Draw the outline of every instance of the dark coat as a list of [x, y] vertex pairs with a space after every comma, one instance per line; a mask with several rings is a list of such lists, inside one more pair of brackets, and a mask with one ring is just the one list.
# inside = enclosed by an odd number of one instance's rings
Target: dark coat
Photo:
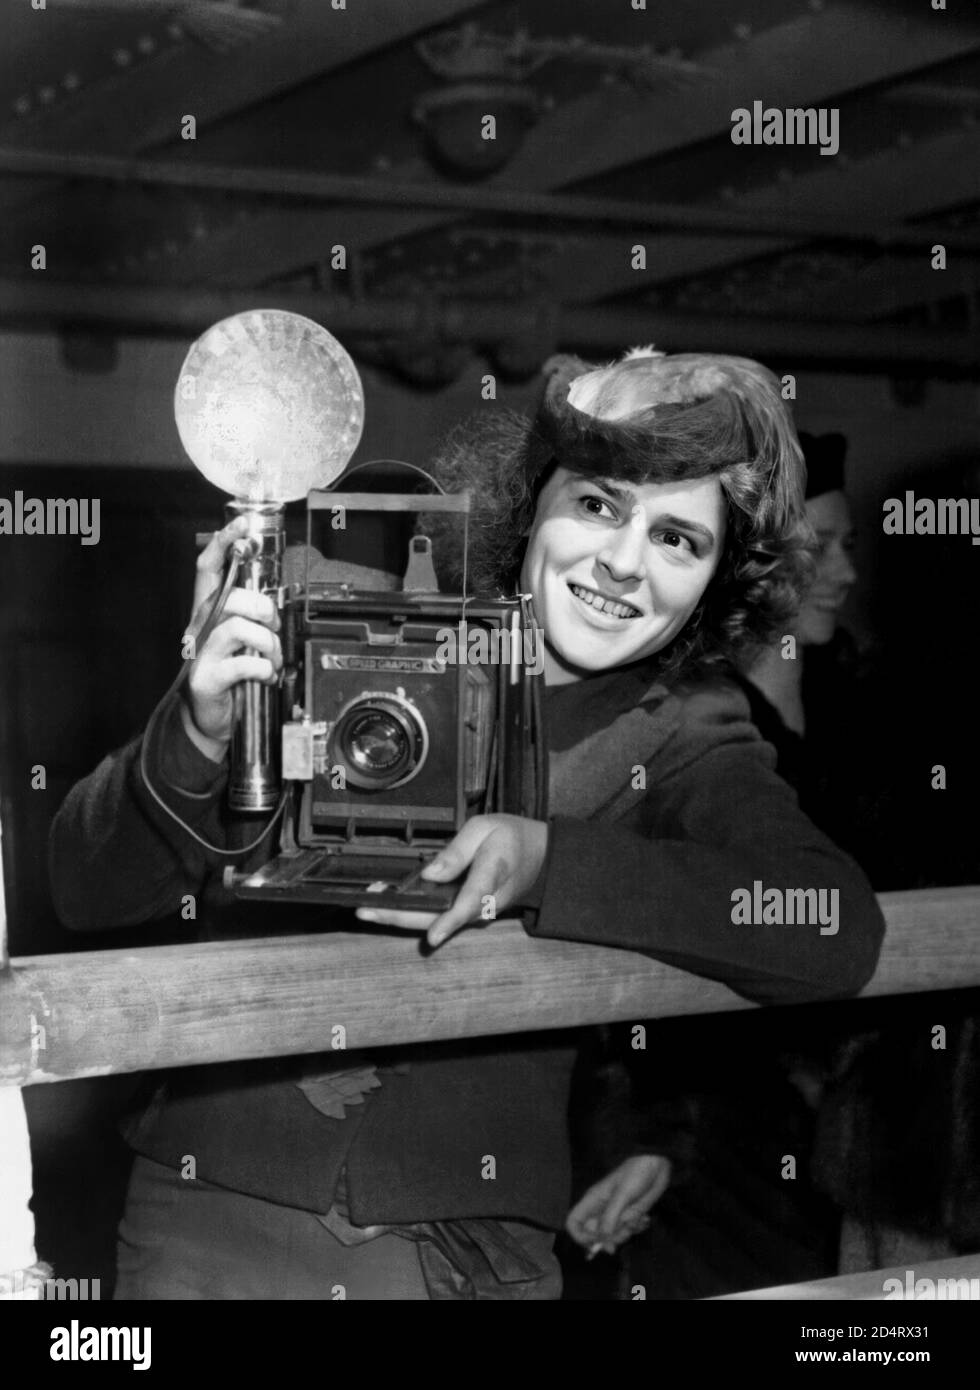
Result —
[[[643, 664], [546, 691], [551, 811], [548, 857], [536, 901], [524, 917], [529, 934], [625, 947], [717, 981], [762, 1004], [844, 997], [862, 988], [874, 970], [884, 928], [877, 902], [863, 873], [801, 814], [791, 789], [773, 773], [773, 754], [749, 722], [746, 702], [731, 683], [721, 680], [668, 691]], [[574, 1038], [560, 1033], [406, 1048], [373, 1057], [380, 1083], [341, 1120], [328, 1117], [295, 1081], [336, 1067], [336, 1055], [190, 1069], [169, 1078], [127, 1134], [136, 1150], [173, 1167], [194, 1154], [198, 1176], [233, 1189], [320, 1213], [330, 1208], [340, 1168], [346, 1163], [349, 1212], [355, 1224], [498, 1216], [560, 1227], [569, 1201], [566, 1114]], [[138, 741], [106, 759], [69, 794], [51, 829], [51, 876], [56, 907], [67, 926], [86, 931], [150, 921], [174, 913], [186, 893], [203, 894], [209, 935], [312, 929], [303, 909], [243, 905], [229, 898], [203, 852], [154, 804], [140, 778]], [[156, 787], [185, 819], [215, 843], [242, 844], [255, 828], [231, 821], [221, 807], [226, 773], [191, 746], [173, 710], [147, 753]], [[733, 926], [731, 893], [758, 880], [770, 886], [839, 889], [839, 934], [822, 936], [816, 926]], [[496, 1156], [496, 1181], [483, 1180], [480, 1161], [486, 1153]]]

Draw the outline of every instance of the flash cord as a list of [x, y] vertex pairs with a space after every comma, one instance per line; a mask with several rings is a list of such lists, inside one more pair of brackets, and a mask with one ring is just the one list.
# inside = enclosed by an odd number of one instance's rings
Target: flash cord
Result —
[[[229, 850], [214, 845], [194, 830], [167, 804], [154, 787], [149, 776], [147, 749], [171, 701], [177, 696], [189, 673], [189, 663], [185, 661], [179, 673], [150, 716], [143, 737], [140, 754], [139, 769], [143, 784], [157, 805], [189, 836], [210, 853], [226, 858], [239, 858], [257, 849], [269, 834], [282, 814], [285, 807], [289, 791], [288, 784], [284, 786], [279, 802], [268, 823], [259, 836], [249, 843], [237, 849]], [[232, 559], [223, 585], [213, 602], [202, 627], [194, 639], [196, 648], [201, 649], [220, 619], [246, 554], [237, 541], [232, 548]]]

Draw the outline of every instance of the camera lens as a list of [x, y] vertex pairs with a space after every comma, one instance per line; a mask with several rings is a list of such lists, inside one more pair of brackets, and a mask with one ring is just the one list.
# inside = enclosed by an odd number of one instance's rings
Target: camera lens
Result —
[[333, 730], [333, 760], [344, 768], [347, 783], [363, 789], [386, 789], [400, 785], [416, 775], [423, 763], [428, 749], [427, 731], [418, 710], [401, 696], [385, 694], [372, 695], [364, 694], [354, 701], [342, 712]]

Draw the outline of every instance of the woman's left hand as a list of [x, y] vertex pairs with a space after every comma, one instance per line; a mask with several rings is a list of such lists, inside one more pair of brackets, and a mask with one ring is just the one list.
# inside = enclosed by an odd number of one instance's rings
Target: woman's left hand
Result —
[[592, 1253], [602, 1250], [611, 1255], [622, 1244], [649, 1224], [648, 1213], [670, 1185], [672, 1166], [670, 1158], [654, 1154], [640, 1154], [625, 1160], [602, 1179], [591, 1186], [572, 1209], [566, 1220], [566, 1229], [573, 1239]]
[[451, 907], [440, 914], [367, 908], [357, 909], [358, 919], [410, 930], [426, 931], [429, 946], [438, 946], [470, 922], [495, 920], [507, 907], [518, 903], [536, 879], [544, 863], [548, 840], [547, 823], [511, 815], [495, 814], [474, 816], [423, 870], [421, 877], [436, 882], [449, 882], [467, 873]]

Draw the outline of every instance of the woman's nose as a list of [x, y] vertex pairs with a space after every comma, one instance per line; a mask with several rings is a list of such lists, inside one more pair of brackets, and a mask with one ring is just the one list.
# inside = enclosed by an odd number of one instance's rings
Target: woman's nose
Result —
[[611, 534], [597, 556], [599, 562], [618, 583], [645, 577], [645, 563], [646, 529], [642, 518], [632, 518]]
[[838, 586], [850, 588], [857, 581], [858, 575], [850, 554], [843, 546], [835, 546], [831, 552], [829, 568], [831, 581]]

